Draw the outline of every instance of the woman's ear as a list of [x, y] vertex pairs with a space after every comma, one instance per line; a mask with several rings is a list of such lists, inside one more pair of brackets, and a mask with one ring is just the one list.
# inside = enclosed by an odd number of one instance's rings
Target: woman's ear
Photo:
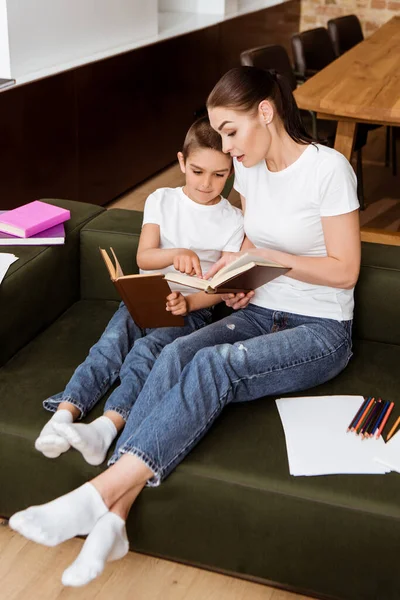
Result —
[[266, 124], [270, 124], [273, 119], [274, 115], [274, 110], [272, 104], [268, 100], [264, 100], [259, 103], [258, 110], [259, 116], [262, 122]]
[[178, 152], [177, 155], [177, 156], [182, 174], [183, 173], [184, 175], [186, 172], [185, 160], [182, 152]]

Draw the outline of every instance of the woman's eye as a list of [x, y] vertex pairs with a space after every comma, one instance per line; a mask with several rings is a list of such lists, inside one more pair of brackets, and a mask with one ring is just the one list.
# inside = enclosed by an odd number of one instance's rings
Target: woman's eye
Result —
[[224, 174], [218, 174], [217, 172], [216, 176], [222, 178], [220, 177], [224, 177]]
[[197, 175], [200, 175], [201, 173], [201, 171], [194, 171], [193, 169], [193, 173]]
[[227, 137], [233, 137], [236, 133], [237, 132], [234, 132], [227, 134]]

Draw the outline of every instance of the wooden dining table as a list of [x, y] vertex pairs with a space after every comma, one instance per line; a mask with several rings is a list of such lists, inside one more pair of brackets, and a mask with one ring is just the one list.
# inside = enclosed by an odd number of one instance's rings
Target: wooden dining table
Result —
[[315, 111], [318, 118], [337, 121], [338, 123], [334, 147], [350, 160], [353, 150], [357, 127], [357, 123], [379, 124], [393, 126], [400, 126], [400, 16], [395, 16], [382, 26], [372, 35], [338, 58], [297, 88], [294, 93], [299, 108]]

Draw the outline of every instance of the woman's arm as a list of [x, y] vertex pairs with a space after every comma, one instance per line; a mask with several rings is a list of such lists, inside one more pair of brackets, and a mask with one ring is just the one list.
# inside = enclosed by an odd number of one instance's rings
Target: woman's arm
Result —
[[304, 282], [319, 285], [324, 285], [339, 288], [350, 289], [354, 287], [358, 278], [360, 266], [361, 249], [359, 219], [359, 212], [356, 210], [346, 214], [330, 217], [321, 217], [327, 252], [327, 257], [314, 257], [298, 256], [274, 250], [259, 248], [247, 250], [249, 253], [253, 253], [291, 268], [287, 276]]
[[[241, 251], [245, 251], [249, 249], [250, 248], [255, 248], [254, 244], [248, 239], [247, 235], [245, 235], [241, 247]], [[246, 200], [244, 196], [240, 194], [241, 203], [243, 215], [245, 214], [246, 204]]]
[[152, 270], [161, 269], [173, 265], [177, 261], [175, 268], [188, 274], [202, 275], [200, 261], [196, 253], [188, 249], [182, 248], [160, 249], [160, 229], [159, 225], [149, 223], [144, 225], [141, 232], [136, 259], [139, 267], [144, 270]]

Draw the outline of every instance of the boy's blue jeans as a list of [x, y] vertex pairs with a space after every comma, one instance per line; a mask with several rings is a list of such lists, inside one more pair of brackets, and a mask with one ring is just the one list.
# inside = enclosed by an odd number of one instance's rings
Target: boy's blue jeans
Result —
[[126, 452], [141, 459], [155, 474], [147, 484], [158, 485], [183, 459], [205, 434], [226, 405], [231, 402], [245, 402], [265, 396], [276, 396], [313, 387], [334, 377], [344, 369], [351, 356], [351, 335], [352, 321], [339, 321], [278, 312], [252, 305], [185, 337], [181, 337], [164, 348], [153, 368], [130, 414], [109, 465], [118, 460]]
[[110, 395], [105, 405], [104, 412], [112, 410], [120, 414], [125, 421], [128, 419], [131, 409], [159, 355], [164, 347], [179, 337], [184, 336], [210, 323], [212, 316], [211, 309], [202, 309], [189, 314], [185, 319], [185, 326], [151, 329], [141, 329], [133, 320], [123, 302], [110, 321], [100, 339], [90, 350], [86, 359], [75, 371], [64, 391], [45, 400], [43, 404], [47, 410], [56, 411], [60, 402], [69, 402], [81, 410], [80, 418], [84, 417], [112, 386], [119, 376], [120, 384]]

